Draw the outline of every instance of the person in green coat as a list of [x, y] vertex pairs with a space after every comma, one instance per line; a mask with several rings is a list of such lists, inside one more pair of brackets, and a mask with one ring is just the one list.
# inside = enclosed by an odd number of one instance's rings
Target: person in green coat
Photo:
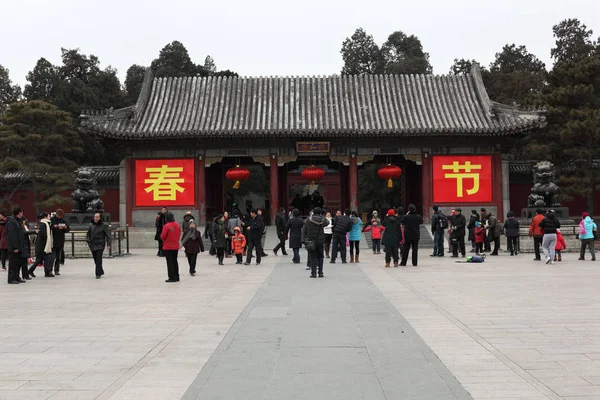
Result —
[[399, 257], [399, 246], [402, 239], [402, 232], [400, 220], [393, 208], [387, 211], [387, 215], [382, 224], [385, 228], [382, 240], [382, 243], [385, 247], [385, 267], [390, 268], [390, 263], [393, 257], [394, 263], [394, 267], [398, 267]]

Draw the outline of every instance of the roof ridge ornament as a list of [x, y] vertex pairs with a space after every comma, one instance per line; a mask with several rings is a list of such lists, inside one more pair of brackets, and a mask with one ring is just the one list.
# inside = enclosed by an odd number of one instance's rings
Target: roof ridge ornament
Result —
[[474, 81], [476, 90], [478, 96], [482, 106], [487, 113], [489, 117], [495, 117], [494, 109], [494, 105], [490, 99], [482, 79], [480, 63], [474, 62], [471, 68], [470, 75]]
[[132, 117], [131, 119], [133, 124], [136, 124], [139, 119], [140, 115], [142, 114], [150, 96], [152, 84], [154, 80], [154, 76], [151, 67], [147, 67], [146, 70], [141, 90], [135, 105], [132, 110]]

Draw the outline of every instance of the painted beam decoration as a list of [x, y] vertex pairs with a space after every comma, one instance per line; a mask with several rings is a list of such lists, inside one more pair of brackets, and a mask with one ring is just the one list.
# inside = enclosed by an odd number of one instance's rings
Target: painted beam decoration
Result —
[[135, 204], [140, 207], [149, 206], [155, 207], [170, 206], [194, 206], [195, 194], [194, 159], [154, 159], [152, 160], [135, 160]]
[[493, 201], [492, 170], [492, 156], [433, 156], [433, 199], [434, 203], [489, 203]]

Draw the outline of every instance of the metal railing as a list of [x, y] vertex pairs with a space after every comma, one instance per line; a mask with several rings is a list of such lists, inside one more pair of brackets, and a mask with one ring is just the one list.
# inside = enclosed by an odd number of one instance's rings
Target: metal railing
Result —
[[[66, 234], [64, 250], [65, 258], [88, 258], [92, 256], [86, 239], [87, 231], [77, 230], [73, 230]], [[108, 250], [107, 257], [112, 258], [126, 255], [130, 255], [129, 229], [128, 225], [124, 228], [113, 228], [111, 225], [110, 229], [111, 239], [111, 247], [106, 250]]]

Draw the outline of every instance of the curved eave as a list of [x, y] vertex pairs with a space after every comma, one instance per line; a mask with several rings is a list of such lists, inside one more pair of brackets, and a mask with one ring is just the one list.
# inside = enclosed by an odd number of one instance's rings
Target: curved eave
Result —
[[519, 134], [544, 127], [544, 123], [536, 121], [509, 128], [465, 129], [440, 128], [432, 130], [419, 128], [402, 131], [374, 130], [356, 130], [352, 131], [342, 130], [286, 130], [226, 131], [212, 131], [208, 132], [182, 131], [125, 132], [108, 130], [97, 126], [81, 125], [84, 132], [95, 134], [109, 139], [126, 140], [132, 140], [189, 139], [232, 139], [281, 138], [294, 139], [319, 137], [328, 138], [338, 138], [365, 137], [369, 138], [384, 137], [408, 137], [431, 136], [509, 136]]

